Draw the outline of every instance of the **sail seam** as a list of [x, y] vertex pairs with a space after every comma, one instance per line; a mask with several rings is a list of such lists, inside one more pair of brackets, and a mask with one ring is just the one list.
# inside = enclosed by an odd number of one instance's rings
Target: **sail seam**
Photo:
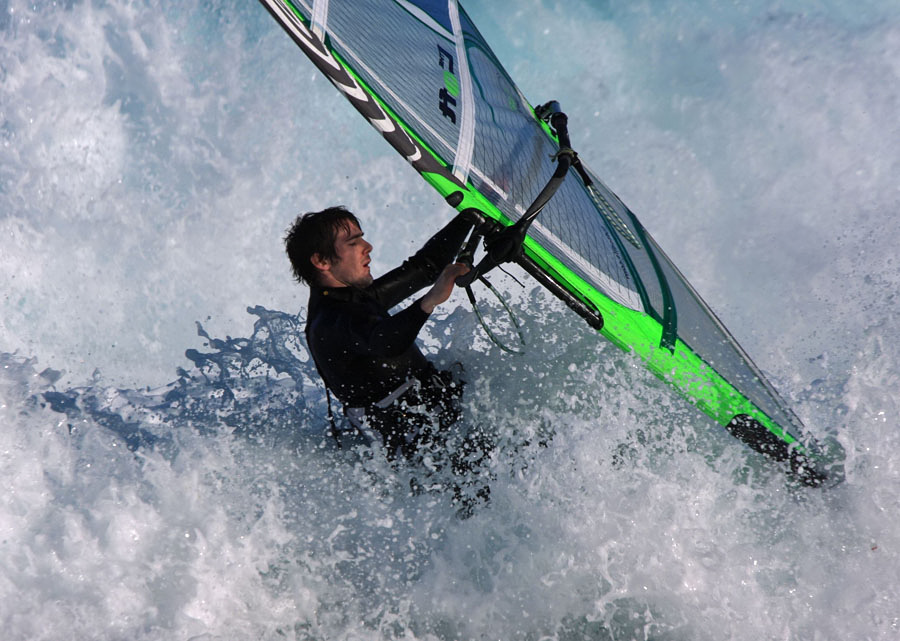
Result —
[[324, 43], [325, 39], [329, 0], [314, 0], [312, 7], [311, 23], [310, 27], [311, 31]]
[[456, 0], [448, 0], [448, 6], [455, 43], [460, 79], [460, 92], [462, 103], [462, 109], [460, 129], [453, 170], [453, 174], [463, 183], [467, 182], [474, 150], [475, 126], [475, 105], [472, 85], [472, 81], [459, 14], [459, 8]]
[[423, 24], [448, 40], [453, 40], [453, 34], [435, 20], [426, 12], [417, 6], [406, 0], [396, 0], [401, 7], [412, 15]]

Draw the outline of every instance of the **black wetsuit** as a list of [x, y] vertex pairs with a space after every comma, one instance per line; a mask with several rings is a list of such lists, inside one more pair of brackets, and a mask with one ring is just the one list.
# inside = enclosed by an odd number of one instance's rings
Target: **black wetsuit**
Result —
[[[311, 288], [306, 327], [307, 342], [319, 372], [326, 384], [347, 408], [362, 408], [371, 427], [381, 433], [391, 455], [399, 448], [408, 454], [411, 447], [410, 426], [421, 429], [422, 416], [410, 416], [412, 407], [425, 405], [428, 410], [437, 410], [442, 427], [458, 417], [456, 403], [462, 390], [427, 360], [416, 344], [416, 337], [429, 315], [421, 309], [418, 300], [392, 316], [389, 310], [414, 293], [433, 284], [445, 266], [454, 259], [472, 225], [462, 216], [457, 216], [400, 266], [374, 281], [369, 287]], [[417, 379], [415, 385], [395, 400], [384, 401], [411, 379]]]

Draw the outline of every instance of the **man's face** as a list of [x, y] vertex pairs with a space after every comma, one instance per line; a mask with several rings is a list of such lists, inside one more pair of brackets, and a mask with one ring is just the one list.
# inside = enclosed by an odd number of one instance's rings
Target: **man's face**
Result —
[[339, 228], [334, 247], [337, 256], [335, 260], [326, 261], [327, 268], [326, 272], [335, 281], [327, 284], [334, 286], [350, 286], [362, 288], [372, 284], [373, 280], [369, 266], [370, 262], [369, 255], [373, 246], [363, 238], [363, 233], [359, 227], [350, 220], [346, 225]]

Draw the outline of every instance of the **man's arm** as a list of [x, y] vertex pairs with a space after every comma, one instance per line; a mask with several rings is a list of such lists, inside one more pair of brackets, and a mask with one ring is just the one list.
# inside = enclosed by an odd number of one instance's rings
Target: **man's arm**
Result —
[[431, 314], [436, 306], [446, 301], [450, 296], [453, 290], [457, 278], [462, 275], [468, 272], [470, 268], [466, 265], [461, 263], [451, 263], [444, 268], [432, 287], [419, 301], [419, 305], [424, 312]]
[[386, 357], [398, 356], [412, 345], [425, 322], [436, 306], [446, 301], [451, 295], [457, 277], [468, 272], [469, 266], [459, 263], [452, 263], [445, 267], [430, 290], [419, 300], [396, 314], [382, 318], [373, 323], [371, 318], [366, 322], [352, 324], [349, 332], [351, 348], [354, 352], [371, 356]]
[[386, 358], [399, 356], [413, 345], [420, 330], [427, 320], [429, 315], [419, 305], [413, 304], [396, 314], [381, 319], [373, 323], [370, 318], [367, 322], [354, 324], [349, 333], [349, 346], [351, 351], [357, 354], [376, 357]]
[[461, 213], [428, 240], [422, 248], [400, 266], [377, 279], [368, 289], [385, 308], [390, 308], [417, 291], [434, 283], [442, 273], [443, 269], [456, 257], [472, 226], [471, 220]]
[[444, 302], [450, 297], [457, 277], [469, 271], [469, 266], [453, 262], [445, 267], [430, 290], [419, 300], [393, 316], [387, 316], [374, 323], [369, 322], [355, 328], [350, 332], [354, 351], [372, 356], [387, 357], [396, 356], [402, 353], [412, 345], [425, 322], [436, 306]]

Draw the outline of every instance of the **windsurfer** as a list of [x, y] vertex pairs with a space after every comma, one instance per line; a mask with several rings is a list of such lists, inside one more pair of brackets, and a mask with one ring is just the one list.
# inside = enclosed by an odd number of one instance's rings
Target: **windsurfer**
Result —
[[[455, 217], [400, 266], [375, 280], [370, 271], [371, 244], [364, 238], [357, 216], [340, 206], [298, 216], [286, 234], [285, 245], [296, 280], [311, 287], [305, 331], [308, 346], [323, 381], [344, 405], [344, 413], [352, 424], [363, 431], [372, 430], [380, 434], [388, 456], [415, 458], [424, 446], [442, 446], [446, 429], [459, 419], [463, 383], [447, 371], [440, 371], [426, 358], [416, 344], [417, 335], [437, 305], [450, 298], [456, 278], [469, 270], [468, 266], [453, 261], [475, 221], [465, 213]], [[388, 311], [409, 296], [430, 285], [426, 293], [404, 309], [392, 315]], [[474, 455], [471, 440], [458, 451], [450, 454], [454, 469], [460, 467], [460, 457]]]

